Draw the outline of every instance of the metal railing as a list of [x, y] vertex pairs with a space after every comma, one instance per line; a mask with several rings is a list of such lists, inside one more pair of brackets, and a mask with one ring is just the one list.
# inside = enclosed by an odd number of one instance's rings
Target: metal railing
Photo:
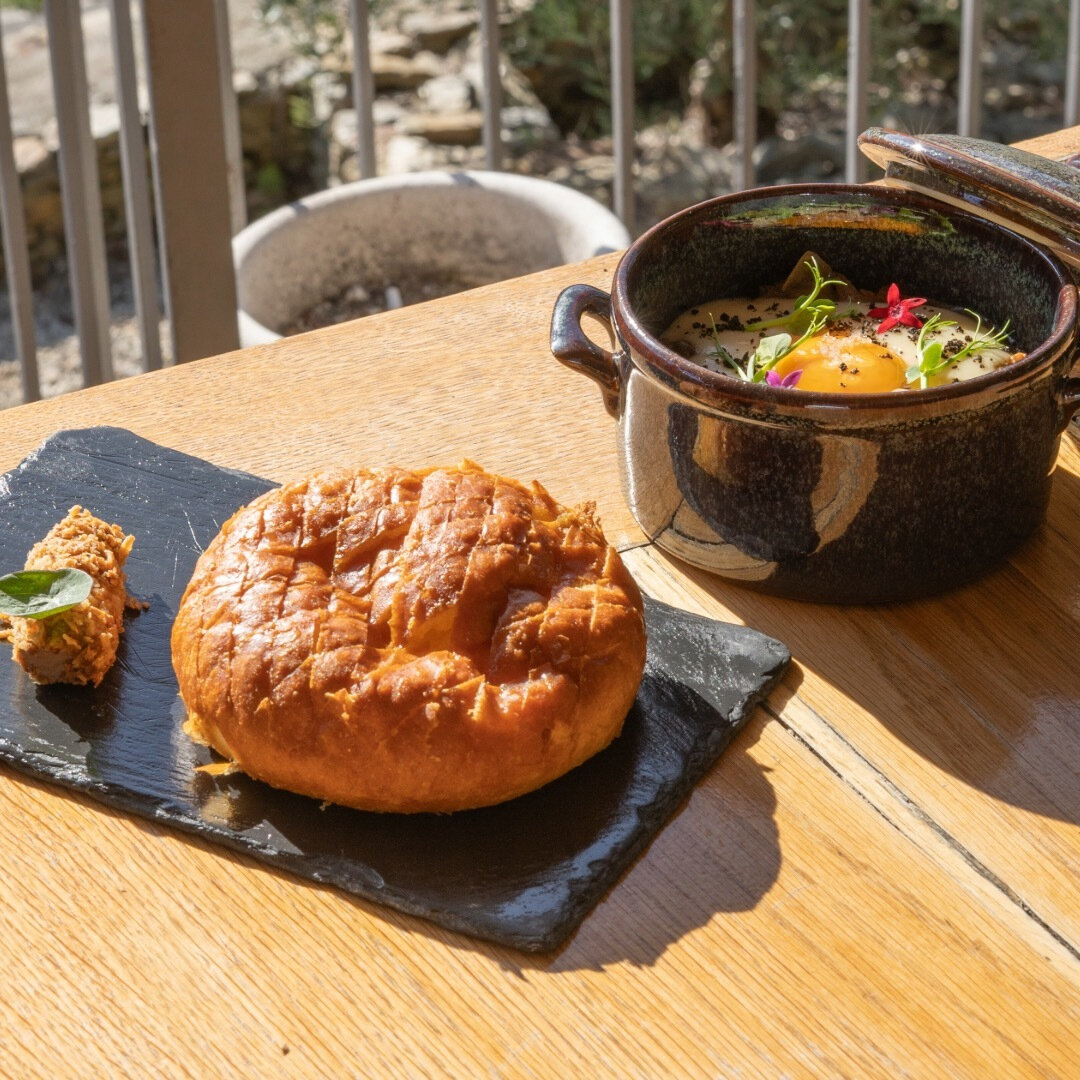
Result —
[[[237, 107], [233, 89], [226, 0], [138, 0], [150, 104], [152, 199], [138, 96], [135, 37], [129, 0], [108, 0], [120, 114], [121, 155], [126, 224], [144, 369], [161, 366], [158, 327], [162, 305], [169, 321], [174, 361], [181, 361], [237, 347], [236, 304], [230, 238], [244, 223], [245, 209]], [[91, 133], [79, 0], [44, 0], [59, 137], [59, 159], [67, 255], [84, 385], [111, 379], [108, 280], [95, 149]], [[0, 38], [0, 227], [23, 400], [40, 397], [31, 275], [3, 52]], [[613, 157], [612, 206], [633, 231], [635, 131], [631, 0], [610, 0]], [[733, 109], [738, 186], [753, 186], [757, 84], [756, 0], [732, 0]], [[855, 140], [866, 125], [870, 60], [871, 0], [848, 0], [846, 179], [860, 183], [867, 173]], [[362, 177], [376, 174], [374, 102], [369, 0], [349, 0], [353, 48], [352, 96], [358, 119], [357, 158]], [[483, 80], [483, 142], [487, 168], [502, 168], [500, 40], [497, 0], [478, 0]], [[981, 60], [984, 16], [982, 0], [961, 0], [959, 133], [979, 133], [982, 101]], [[1070, 0], [1063, 124], [1080, 120], [1080, 0]]]

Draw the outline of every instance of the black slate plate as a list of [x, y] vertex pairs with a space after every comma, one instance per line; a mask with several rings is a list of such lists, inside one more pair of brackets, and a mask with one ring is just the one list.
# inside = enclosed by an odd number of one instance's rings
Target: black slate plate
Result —
[[273, 485], [264, 479], [224, 469], [149, 442], [119, 428], [93, 428], [57, 433], [0, 481], [0, 543], [6, 571], [21, 568], [27, 549], [76, 503], [119, 525], [138, 538], [128, 564], [129, 588], [151, 607], [129, 618], [116, 665], [98, 688], [37, 687], [0, 651], [0, 760], [39, 778], [90, 794], [104, 803], [196, 834], [298, 874], [468, 934], [525, 950], [549, 950], [564, 941], [675, 810], [781, 675], [790, 658], [784, 645], [753, 630], [703, 619], [648, 600], [649, 657], [642, 687], [620, 738], [604, 752], [546, 788], [498, 807], [450, 815], [376, 815], [329, 805], [273, 789], [241, 775], [215, 777], [194, 771], [212, 755], [186, 738], [170, 660], [169, 635], [174, 613], [198, 555], [232, 511]]

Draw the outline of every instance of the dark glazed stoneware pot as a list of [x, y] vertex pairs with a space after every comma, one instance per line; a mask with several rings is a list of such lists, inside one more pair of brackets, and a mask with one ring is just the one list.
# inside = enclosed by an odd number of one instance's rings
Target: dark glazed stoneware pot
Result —
[[[618, 420], [619, 459], [625, 496], [641, 528], [664, 550], [733, 581], [789, 597], [829, 602], [870, 603], [919, 597], [970, 580], [1001, 560], [1033, 533], [1044, 517], [1061, 434], [1080, 402], [1076, 287], [1055, 255], [1008, 229], [919, 195], [876, 186], [814, 185], [751, 190], [698, 204], [660, 223], [632, 244], [617, 266], [611, 295], [582, 284], [563, 291], [554, 308], [551, 349], [558, 359], [600, 383], [607, 408]], [[967, 382], [922, 391], [848, 395], [748, 383], [700, 368], [661, 344], [658, 337], [677, 315], [698, 302], [749, 294], [782, 280], [808, 249], [864, 288], [881, 289], [898, 282], [902, 293], [977, 311], [998, 326], [1008, 317], [1024, 360]], [[589, 341], [580, 324], [586, 311], [609, 323], [618, 343], [613, 353]]]

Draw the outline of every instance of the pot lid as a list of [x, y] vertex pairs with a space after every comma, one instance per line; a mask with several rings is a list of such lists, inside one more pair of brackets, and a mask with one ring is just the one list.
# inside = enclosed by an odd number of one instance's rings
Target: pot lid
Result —
[[1009, 146], [952, 134], [910, 135], [881, 128], [869, 128], [857, 139], [862, 152], [885, 171], [885, 184], [915, 191], [1001, 224], [1053, 250], [1063, 261], [1080, 268], [1080, 169], [1067, 161], [1054, 161]]

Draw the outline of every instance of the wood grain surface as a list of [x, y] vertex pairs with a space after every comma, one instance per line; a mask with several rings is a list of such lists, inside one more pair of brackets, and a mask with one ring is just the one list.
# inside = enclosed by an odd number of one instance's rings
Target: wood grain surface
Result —
[[[767, 598], [711, 578], [646, 545], [621, 499], [613, 427], [595, 386], [551, 360], [547, 342], [551, 304], [562, 285], [584, 280], [606, 288], [617, 258], [603, 257], [432, 303], [6, 411], [0, 433], [0, 469], [10, 468], [54, 430], [109, 423], [215, 462], [285, 481], [326, 465], [476, 460], [489, 469], [543, 482], [561, 501], [596, 499], [604, 525], [646, 591], [686, 608], [752, 625], [786, 642], [795, 660], [784, 681], [673, 820], [560, 952], [532, 957], [474, 941], [268, 869], [174, 832], [0, 769], [0, 1075], [54, 1077], [592, 1076], [1073, 1077], [1080, 1075], [1080, 680], [1075, 659], [1080, 616], [1080, 448], [1065, 435], [1047, 524], [1010, 562], [977, 583], [932, 600], [878, 608], [835, 608]], [[1030, 144], [1052, 158], [1080, 150], [1080, 128]]]

